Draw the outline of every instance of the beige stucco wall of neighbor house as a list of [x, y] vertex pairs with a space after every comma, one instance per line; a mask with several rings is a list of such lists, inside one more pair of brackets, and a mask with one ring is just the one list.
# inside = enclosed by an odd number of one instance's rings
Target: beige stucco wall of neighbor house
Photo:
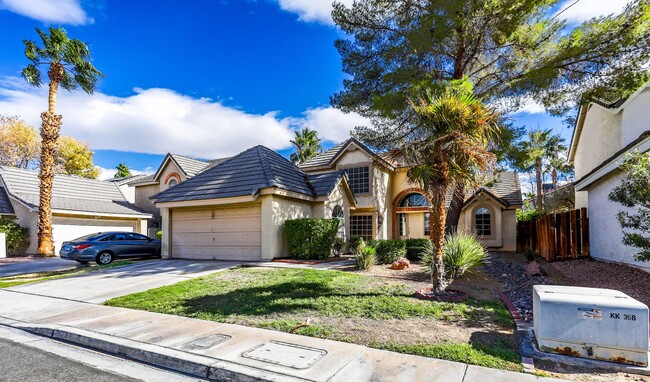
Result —
[[286, 241], [284, 234], [284, 222], [291, 219], [306, 218], [312, 217], [312, 202], [286, 198], [275, 195], [265, 195], [261, 197], [262, 241], [262, 260], [269, 260], [276, 257], [284, 257], [288, 256], [288, 251]]
[[615, 153], [622, 147], [622, 137], [621, 133], [622, 113], [613, 114], [609, 111], [597, 105], [591, 105], [586, 115], [580, 137], [579, 143], [576, 149], [574, 166], [575, 168], [575, 178], [580, 179]]
[[516, 238], [516, 210], [512, 209], [503, 210], [501, 215], [502, 227], [502, 246], [499, 250], [511, 252], [515, 252], [517, 247]]
[[650, 128], [648, 122], [650, 119], [650, 96], [650, 89], [646, 88], [642, 92], [632, 99], [626, 104], [622, 113], [622, 123], [623, 127], [622, 132], [622, 139], [620, 148], [624, 147], [639, 137], [644, 132]]
[[343, 226], [339, 228], [339, 233], [345, 240], [349, 239], [348, 235], [349, 229], [350, 203], [342, 183], [338, 183], [340, 184], [335, 188], [326, 201], [322, 202], [315, 202], [312, 207], [312, 217], [317, 218], [322, 218], [331, 219], [333, 214], [333, 210], [335, 206], [340, 205], [344, 212]]
[[575, 194], [575, 209], [587, 208], [588, 206], [588, 192], [586, 191], [576, 191]]
[[589, 201], [588, 210], [590, 225], [590, 255], [596, 259], [623, 263], [650, 271], [650, 262], [639, 262], [634, 260], [634, 254], [638, 251], [633, 247], [622, 245], [623, 231], [618, 222], [616, 216], [619, 211], [626, 211], [634, 213], [635, 209], [628, 209], [617, 203], [608, 200], [608, 196], [612, 189], [620, 183], [623, 177], [622, 172], [618, 172], [611, 174], [591, 185], [588, 189], [589, 193]]
[[135, 205], [139, 208], [151, 214], [155, 217], [159, 219], [160, 217], [160, 212], [153, 202], [150, 198], [153, 195], [160, 192], [160, 186], [156, 184], [152, 185], [140, 186], [136, 187], [135, 198]]

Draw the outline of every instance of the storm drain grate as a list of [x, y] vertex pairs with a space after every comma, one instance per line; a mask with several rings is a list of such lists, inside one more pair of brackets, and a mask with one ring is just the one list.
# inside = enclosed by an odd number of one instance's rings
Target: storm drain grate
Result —
[[243, 357], [273, 364], [299, 369], [306, 369], [312, 366], [327, 354], [326, 350], [286, 343], [273, 341], [268, 341], [242, 354]]
[[217, 345], [231, 338], [231, 337], [227, 335], [218, 334], [214, 334], [209, 336], [194, 340], [186, 344], [185, 347], [191, 350], [203, 350], [208, 349]]

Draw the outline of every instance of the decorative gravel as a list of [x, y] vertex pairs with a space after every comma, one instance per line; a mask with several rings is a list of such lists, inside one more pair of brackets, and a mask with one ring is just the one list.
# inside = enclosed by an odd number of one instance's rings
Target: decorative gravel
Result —
[[491, 253], [487, 264], [482, 267], [483, 271], [496, 278], [504, 284], [503, 292], [507, 295], [518, 310], [522, 318], [527, 321], [532, 321], [532, 290], [534, 285], [543, 285], [550, 284], [548, 277], [544, 276], [529, 276], [525, 274], [526, 264], [522, 262], [515, 261], [509, 256], [496, 253]]

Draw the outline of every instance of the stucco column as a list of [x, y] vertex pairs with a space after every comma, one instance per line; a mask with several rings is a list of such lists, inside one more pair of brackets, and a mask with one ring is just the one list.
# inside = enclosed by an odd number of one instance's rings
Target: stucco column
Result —
[[172, 238], [171, 221], [171, 212], [169, 208], [162, 208], [160, 209], [162, 220], [162, 236], [161, 251], [161, 255], [163, 259], [171, 259], [172, 257], [171, 242]]
[[141, 234], [146, 235], [148, 234], [148, 221], [145, 219], [139, 219], [137, 223], [137, 232]]
[[277, 229], [274, 221], [273, 204], [273, 197], [270, 195], [261, 196], [261, 256], [263, 260], [272, 260], [276, 254], [278, 245], [277, 240]]

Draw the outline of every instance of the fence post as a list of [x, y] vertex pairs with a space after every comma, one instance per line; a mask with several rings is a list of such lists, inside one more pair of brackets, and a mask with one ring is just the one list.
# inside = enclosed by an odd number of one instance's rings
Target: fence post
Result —
[[581, 208], [580, 213], [581, 213], [582, 237], [582, 256], [586, 257], [590, 255], [589, 232], [589, 220], [587, 210], [586, 208]]
[[577, 236], [578, 238], [577, 223], [577, 211], [573, 209], [570, 213], [570, 235], [571, 241], [570, 245], [571, 251], [571, 256], [573, 259], [577, 258], [578, 250], [578, 243]]

